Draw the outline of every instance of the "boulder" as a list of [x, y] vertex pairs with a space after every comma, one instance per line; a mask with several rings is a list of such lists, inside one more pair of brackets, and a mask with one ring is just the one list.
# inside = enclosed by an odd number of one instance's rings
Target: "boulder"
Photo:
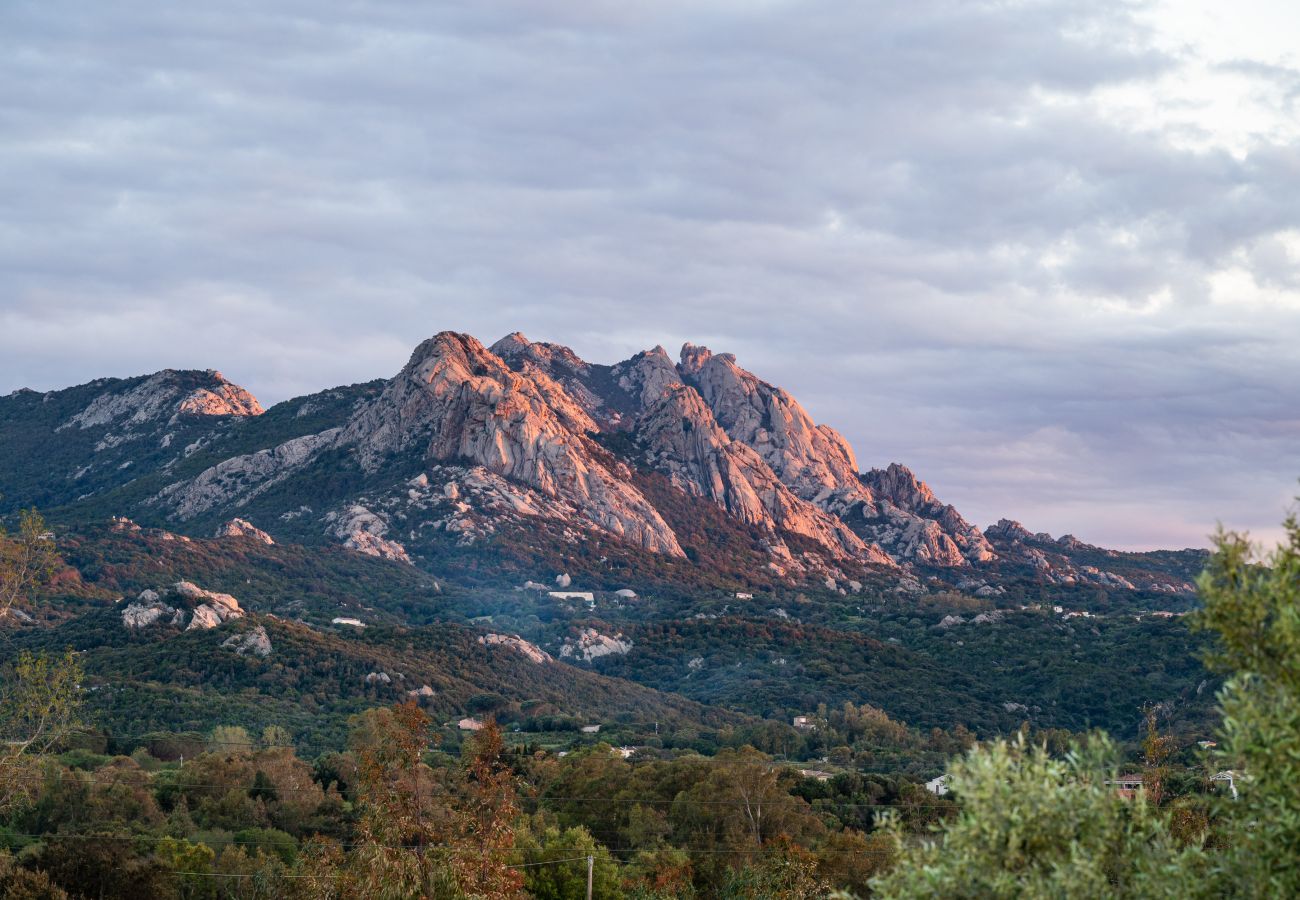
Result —
[[266, 658], [271, 655], [273, 648], [269, 637], [264, 627], [259, 625], [254, 628], [237, 635], [233, 635], [222, 642], [221, 647], [233, 650], [238, 656], [251, 655], [261, 658]]

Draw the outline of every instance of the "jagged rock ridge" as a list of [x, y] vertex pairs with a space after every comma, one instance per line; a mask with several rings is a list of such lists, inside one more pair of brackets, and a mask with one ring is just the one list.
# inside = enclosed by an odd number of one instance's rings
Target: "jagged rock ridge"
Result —
[[[298, 541], [304, 528], [358, 552], [413, 565], [430, 528], [465, 546], [518, 526], [522, 541], [540, 519], [550, 523], [547, 539], [577, 544], [595, 535], [675, 559], [686, 556], [663, 497], [647, 470], [663, 474], [674, 488], [715, 505], [746, 530], [747, 540], [775, 575], [824, 584], [850, 584], [869, 570], [916, 566], [955, 584], [980, 581], [962, 573], [983, 566], [1020, 565], [1049, 581], [1163, 588], [1108, 571], [1103, 551], [1068, 536], [1055, 540], [1004, 521], [982, 533], [905, 467], [896, 463], [862, 472], [855, 451], [839, 432], [818, 422], [788, 393], [742, 368], [733, 355], [686, 343], [676, 362], [659, 346], [612, 365], [589, 363], [563, 345], [531, 341], [518, 331], [487, 347], [468, 335], [443, 331], [418, 346], [398, 375], [384, 382], [327, 392], [292, 407], [302, 426], [286, 427], [283, 414], [262, 432], [240, 421], [262, 416], [256, 399], [215, 372], [162, 372], [143, 378], [87, 384], [59, 413], [58, 430], [81, 433], [96, 446], [93, 466], [119, 473], [132, 465], [123, 443], [153, 436], [155, 483], [143, 507], [178, 522], [198, 521], [221, 536], [275, 542], [280, 524], [291, 523]], [[311, 504], [282, 502], [316, 477], [332, 479], [340, 466], [352, 466], [363, 486]], [[199, 451], [207, 466], [198, 473], [161, 481], [187, 458]], [[240, 434], [265, 433], [275, 441], [231, 440]], [[12, 402], [34, 408], [34, 399], [21, 394]], [[327, 407], [336, 410], [315, 424], [311, 417]]]

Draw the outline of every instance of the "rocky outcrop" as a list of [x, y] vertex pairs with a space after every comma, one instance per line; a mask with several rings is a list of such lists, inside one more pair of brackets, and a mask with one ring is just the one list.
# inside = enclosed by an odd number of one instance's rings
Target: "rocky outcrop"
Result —
[[663, 346], [656, 346], [614, 366], [611, 371], [611, 376], [620, 388], [633, 398], [641, 410], [653, 405], [672, 387], [682, 383], [681, 375]]
[[243, 617], [245, 613], [240, 607], [238, 601], [232, 595], [205, 590], [190, 582], [183, 581], [177, 583], [172, 587], [175, 594], [184, 599], [197, 604], [194, 608], [187, 630], [215, 628], [226, 621]]
[[594, 659], [610, 655], [623, 655], [631, 651], [634, 643], [620, 634], [612, 636], [602, 634], [591, 628], [586, 628], [574, 639], [566, 640], [560, 650], [561, 658], [574, 658], [589, 662]]
[[520, 332], [515, 332], [494, 343], [489, 350], [515, 371], [527, 377], [541, 374], [562, 388], [568, 401], [576, 403], [591, 419], [606, 425], [614, 425], [620, 417], [618, 410], [612, 407], [591, 385], [594, 372], [599, 368], [581, 359], [569, 347], [545, 342], [531, 342]]
[[996, 524], [987, 527], [984, 532], [986, 538], [1010, 541], [1019, 541], [1032, 540], [1035, 536], [1019, 522], [1002, 517]]
[[155, 497], [153, 502], [169, 507], [179, 519], [188, 519], [217, 507], [241, 506], [308, 463], [321, 450], [333, 445], [338, 437], [340, 429], [331, 429], [323, 433], [294, 438], [273, 448], [230, 458], [204, 471], [192, 480], [172, 484]]
[[863, 507], [863, 515], [871, 524], [867, 532], [876, 537], [878, 542], [897, 557], [935, 566], [950, 567], [989, 562], [997, 558], [994, 549], [979, 529], [962, 518], [955, 508], [938, 500], [929, 487], [904, 466], [893, 462], [886, 470], [874, 469], [862, 476], [863, 483], [870, 489], [874, 500]]
[[505, 647], [520, 653], [533, 662], [538, 664], [553, 661], [552, 656], [534, 644], [514, 635], [509, 635], [489, 633], [479, 637], [478, 643], [490, 647]]
[[646, 449], [648, 462], [668, 474], [678, 488], [713, 500], [737, 520], [773, 531], [784, 530], [811, 537], [841, 557], [849, 556], [887, 565], [889, 559], [865, 543], [840, 520], [794, 494], [777, 476], [753, 448], [732, 439], [719, 427], [700, 394], [682, 383], [666, 387], [663, 396], [639, 418], [635, 430]]
[[68, 420], [60, 429], [111, 426], [129, 431], [152, 422], [164, 423], [185, 416], [253, 416], [262, 414], [263, 409], [256, 399], [243, 388], [230, 382], [219, 372], [178, 371], [169, 369], [158, 372], [129, 387], [113, 387], [93, 399], [89, 405]]
[[388, 531], [388, 522], [362, 505], [352, 505], [341, 513], [333, 513], [326, 519], [332, 523], [332, 534], [342, 541], [344, 547], [358, 552], [388, 560], [411, 564], [411, 560], [404, 547], [399, 542], [385, 538]]
[[650, 551], [683, 556], [673, 531], [630, 481], [630, 473], [608, 459], [587, 435], [598, 428], [587, 412], [567, 395], [559, 384], [539, 370], [527, 376], [514, 372], [472, 337], [445, 332], [419, 346], [406, 367], [348, 426], [340, 442], [355, 445], [362, 465], [373, 470], [395, 451], [418, 449], [427, 461], [471, 460], [490, 471], [532, 487], [547, 496], [562, 499], [604, 530]]
[[162, 602], [155, 591], [145, 589], [137, 599], [123, 609], [121, 615], [124, 626], [131, 630], [140, 630], [159, 623], [179, 625], [185, 615], [182, 611]]
[[793, 397], [737, 366], [733, 354], [714, 354], [706, 348], [687, 343], [682, 347], [680, 369], [685, 380], [699, 391], [720, 426], [731, 438], [752, 448], [795, 495], [833, 513], [840, 513], [856, 503], [871, 501], [871, 495], [858, 478], [857, 462], [849, 443], [831, 427], [816, 424]]
[[[186, 630], [209, 629], [246, 615], [232, 595], [205, 590], [188, 581], [181, 581], [174, 584], [161, 595], [154, 590], [145, 590], [121, 612], [124, 626], [132, 630], [139, 630], [158, 624], [178, 626], [184, 623], [188, 610], [189, 622]], [[164, 596], [171, 602], [164, 602]]]
[[264, 626], [259, 625], [254, 628], [237, 635], [233, 635], [222, 642], [221, 647], [231, 650], [240, 656], [250, 655], [262, 658], [267, 658], [272, 654], [273, 650], [272, 644]]
[[215, 534], [216, 539], [227, 538], [246, 538], [270, 545], [274, 545], [276, 541], [268, 534], [243, 518], [235, 518], [222, 525]]

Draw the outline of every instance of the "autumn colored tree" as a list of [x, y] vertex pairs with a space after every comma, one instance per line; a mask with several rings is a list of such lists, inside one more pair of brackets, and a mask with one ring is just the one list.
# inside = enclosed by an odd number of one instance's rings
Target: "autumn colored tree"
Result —
[[[62, 655], [19, 653], [0, 688], [0, 790], [0, 813], [10, 809], [31, 793], [34, 758], [51, 749], [79, 726], [81, 664], [70, 650]], [[0, 527], [0, 626], [7, 626], [32, 599], [32, 593], [49, 581], [60, 561], [43, 519], [35, 510], [21, 512], [18, 532], [11, 537]]]
[[10, 537], [0, 526], [0, 623], [12, 616], [30, 601], [32, 593], [50, 580], [58, 565], [59, 559], [43, 518], [35, 509], [21, 512], [18, 531]]
[[430, 716], [412, 701], [389, 708], [371, 710], [356, 718], [351, 741], [357, 764], [357, 791], [360, 810], [354, 846], [340, 870], [340, 897], [405, 898], [455, 896], [454, 886], [443, 849], [448, 835], [448, 815], [442, 796], [421, 756], [431, 746]]
[[477, 900], [507, 900], [523, 896], [524, 874], [510, 866], [510, 857], [514, 848], [514, 830], [519, 814], [514, 774], [503, 758], [504, 744], [500, 727], [490, 719], [465, 745], [464, 788], [453, 809], [454, 830], [450, 863], [457, 882], [466, 895]]

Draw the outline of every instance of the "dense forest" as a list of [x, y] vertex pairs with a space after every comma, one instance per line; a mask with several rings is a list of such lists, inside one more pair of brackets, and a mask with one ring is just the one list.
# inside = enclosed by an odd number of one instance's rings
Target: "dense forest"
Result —
[[[60, 556], [39, 518], [30, 514], [3, 544], [3, 615], [50, 624], [6, 633], [0, 768], [0, 889], [5, 897], [580, 897], [590, 879], [597, 897], [1052, 896], [1288, 896], [1300, 883], [1292, 848], [1300, 796], [1289, 755], [1274, 752], [1299, 740], [1294, 613], [1300, 581], [1300, 525], [1288, 523], [1290, 543], [1260, 562], [1243, 539], [1225, 534], [1205, 576], [1194, 625], [1224, 683], [1218, 695], [1224, 718], [1213, 735], [1171, 730], [1176, 710], [1148, 704], [1134, 740], [1115, 743], [1100, 731], [1020, 725], [1001, 731], [916, 726], [869, 702], [817, 703], [797, 725], [722, 709], [569, 666], [563, 684], [544, 666], [475, 644], [471, 628], [453, 623], [328, 632], [263, 613], [220, 631], [237, 638], [260, 626], [281, 649], [272, 665], [235, 653], [213, 655], [202, 630], [141, 636], [109, 627], [95, 594], [105, 587]], [[712, 649], [675, 626], [650, 645], [716, 653], [744, 644], [752, 657], [787, 654], [816, 636], [816, 626], [719, 619]], [[899, 644], [840, 634], [845, 668], [884, 678]], [[576, 714], [586, 694], [591, 709], [624, 706], [624, 719], [596, 723]], [[400, 670], [432, 690], [411, 692], [367, 674]], [[154, 689], [105, 702], [99, 695], [147, 684]], [[367, 685], [329, 699], [324, 684]], [[946, 768], [942, 788], [920, 782]], [[198, 709], [217, 696], [232, 698], [226, 706]], [[39, 609], [59, 595], [68, 600], [59, 610]], [[480, 689], [494, 671], [499, 693]], [[312, 730], [313, 717], [341, 724]]]

